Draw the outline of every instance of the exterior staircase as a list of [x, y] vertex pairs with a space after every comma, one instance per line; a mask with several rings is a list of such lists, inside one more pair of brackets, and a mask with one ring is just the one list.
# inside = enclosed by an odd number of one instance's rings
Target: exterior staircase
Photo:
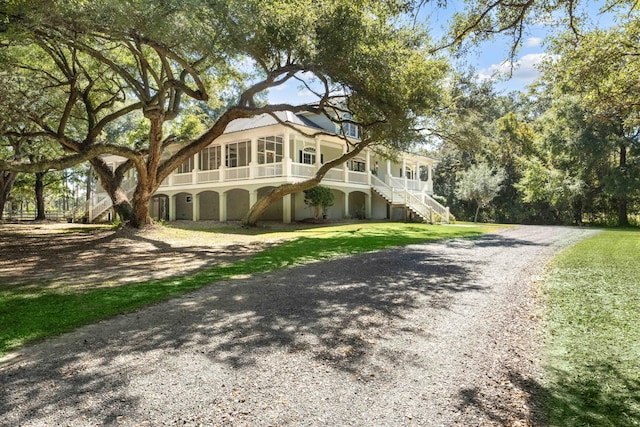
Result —
[[[111, 208], [112, 204], [111, 198], [107, 195], [102, 197], [94, 203], [91, 201], [87, 201], [86, 208], [87, 216], [89, 224], [94, 221], [102, 215], [109, 209]], [[122, 188], [125, 192], [128, 198], [131, 199], [135, 190], [136, 184], [135, 179], [129, 179], [122, 182]]]
[[449, 208], [443, 206], [424, 192], [413, 192], [404, 188], [396, 188], [389, 185], [372, 174], [372, 190], [382, 197], [393, 207], [402, 207], [418, 217], [424, 222], [435, 223], [449, 223]]

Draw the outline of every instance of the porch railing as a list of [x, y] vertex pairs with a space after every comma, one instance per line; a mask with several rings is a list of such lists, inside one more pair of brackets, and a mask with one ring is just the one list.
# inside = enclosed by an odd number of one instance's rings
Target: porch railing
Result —
[[[416, 194], [403, 187], [397, 188], [390, 185], [376, 177], [372, 175], [372, 184], [376, 191], [392, 204], [405, 205], [429, 222], [435, 222], [434, 216], [439, 217], [440, 221], [447, 223], [449, 222], [449, 209], [443, 206], [425, 193]], [[397, 185], [399, 180], [395, 181]]]

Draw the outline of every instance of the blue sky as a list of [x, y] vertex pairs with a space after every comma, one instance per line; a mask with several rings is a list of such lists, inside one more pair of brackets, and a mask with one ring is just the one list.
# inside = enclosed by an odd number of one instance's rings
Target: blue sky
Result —
[[[527, 27], [522, 48], [519, 50], [511, 78], [507, 80], [497, 78], [500, 74], [508, 72], [511, 68], [511, 64], [505, 61], [509, 54], [509, 39], [503, 36], [497, 36], [492, 40], [472, 49], [463, 59], [464, 63], [474, 68], [479, 78], [493, 79], [496, 83], [496, 89], [501, 92], [519, 91], [526, 90], [526, 86], [534, 81], [539, 74], [536, 65], [544, 58], [545, 52], [544, 42], [553, 29], [549, 27], [542, 24]], [[463, 0], [449, 1], [446, 9], [425, 6], [420, 16], [428, 25], [434, 38], [437, 39], [445, 34], [448, 21], [455, 12], [462, 12], [464, 5]], [[291, 82], [270, 92], [269, 97], [270, 101], [275, 103], [284, 102], [295, 104], [310, 102], [315, 99], [309, 91], [299, 88], [298, 82]], [[602, 15], [598, 13], [604, 1], [600, 0], [587, 0], [582, 2], [583, 11], [593, 23], [601, 27], [606, 27], [612, 25], [613, 19], [611, 15]]]

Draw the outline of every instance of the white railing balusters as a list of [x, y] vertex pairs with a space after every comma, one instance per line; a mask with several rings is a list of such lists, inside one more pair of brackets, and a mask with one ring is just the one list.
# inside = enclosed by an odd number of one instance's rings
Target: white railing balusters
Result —
[[372, 175], [372, 185], [375, 190], [392, 204], [402, 204], [409, 208], [419, 215], [425, 220], [430, 222], [434, 222], [433, 214], [437, 215], [442, 222], [449, 223], [449, 209], [440, 204], [428, 195], [423, 193], [418, 197], [406, 188], [396, 188], [394, 184], [398, 184], [399, 179], [390, 179], [391, 186], [384, 182], [374, 175]]

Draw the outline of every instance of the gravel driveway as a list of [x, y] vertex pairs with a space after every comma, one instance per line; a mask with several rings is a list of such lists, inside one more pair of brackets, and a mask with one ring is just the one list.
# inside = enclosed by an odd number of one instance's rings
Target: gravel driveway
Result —
[[363, 426], [538, 425], [544, 423], [535, 406], [541, 388], [537, 345], [540, 308], [535, 299], [536, 283], [552, 255], [595, 231], [573, 228], [521, 226], [473, 240], [456, 240], [408, 246], [224, 282], [129, 315], [122, 315], [23, 349], [21, 357], [0, 366], [0, 425], [122, 425]]

